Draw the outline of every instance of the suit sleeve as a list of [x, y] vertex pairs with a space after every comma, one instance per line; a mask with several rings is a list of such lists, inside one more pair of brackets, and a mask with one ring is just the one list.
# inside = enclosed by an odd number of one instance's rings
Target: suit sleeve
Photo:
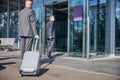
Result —
[[35, 36], [36, 34], [37, 36], [36, 24], [36, 19], [35, 12], [32, 10], [30, 13], [30, 23], [32, 30]]
[[46, 28], [47, 35], [47, 39], [48, 38], [52, 37], [52, 29], [49, 21], [46, 26], [47, 30]]

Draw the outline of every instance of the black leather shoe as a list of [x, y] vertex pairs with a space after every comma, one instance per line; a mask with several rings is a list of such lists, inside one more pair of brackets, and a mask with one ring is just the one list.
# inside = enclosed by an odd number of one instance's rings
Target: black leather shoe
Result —
[[49, 58], [50, 60], [52, 58], [51, 53], [51, 52], [48, 54], [47, 55]]
[[51, 58], [52, 60], [52, 56], [48, 56], [50, 60]]

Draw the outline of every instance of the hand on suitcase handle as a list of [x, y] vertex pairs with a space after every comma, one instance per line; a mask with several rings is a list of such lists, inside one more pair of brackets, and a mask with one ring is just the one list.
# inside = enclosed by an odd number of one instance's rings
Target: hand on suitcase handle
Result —
[[34, 37], [35, 39], [39, 39], [39, 35], [35, 35]]

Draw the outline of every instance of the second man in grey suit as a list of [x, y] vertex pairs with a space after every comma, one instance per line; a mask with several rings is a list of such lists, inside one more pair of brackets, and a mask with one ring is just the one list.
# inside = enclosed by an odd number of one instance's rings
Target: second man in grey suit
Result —
[[49, 20], [46, 25], [46, 32], [47, 46], [47, 54], [49, 58], [53, 58], [51, 56], [51, 52], [53, 48], [55, 40], [55, 29], [54, 16], [52, 14], [49, 18]]
[[31, 9], [32, 5], [32, 0], [26, 0], [25, 3], [25, 8], [21, 10], [18, 14], [18, 25], [19, 31], [20, 45], [21, 55], [23, 59], [23, 55], [25, 51], [30, 51], [33, 43], [33, 38], [35, 38], [39, 39], [39, 36], [37, 35], [36, 24], [36, 19], [35, 12]]

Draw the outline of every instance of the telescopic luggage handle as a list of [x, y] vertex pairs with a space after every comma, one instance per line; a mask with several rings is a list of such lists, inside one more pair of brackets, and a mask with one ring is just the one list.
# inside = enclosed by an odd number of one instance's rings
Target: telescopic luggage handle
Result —
[[[38, 39], [35, 39], [32, 46], [32, 51], [38, 51], [36, 50], [37, 48]], [[35, 46], [34, 44], [35, 41]]]

